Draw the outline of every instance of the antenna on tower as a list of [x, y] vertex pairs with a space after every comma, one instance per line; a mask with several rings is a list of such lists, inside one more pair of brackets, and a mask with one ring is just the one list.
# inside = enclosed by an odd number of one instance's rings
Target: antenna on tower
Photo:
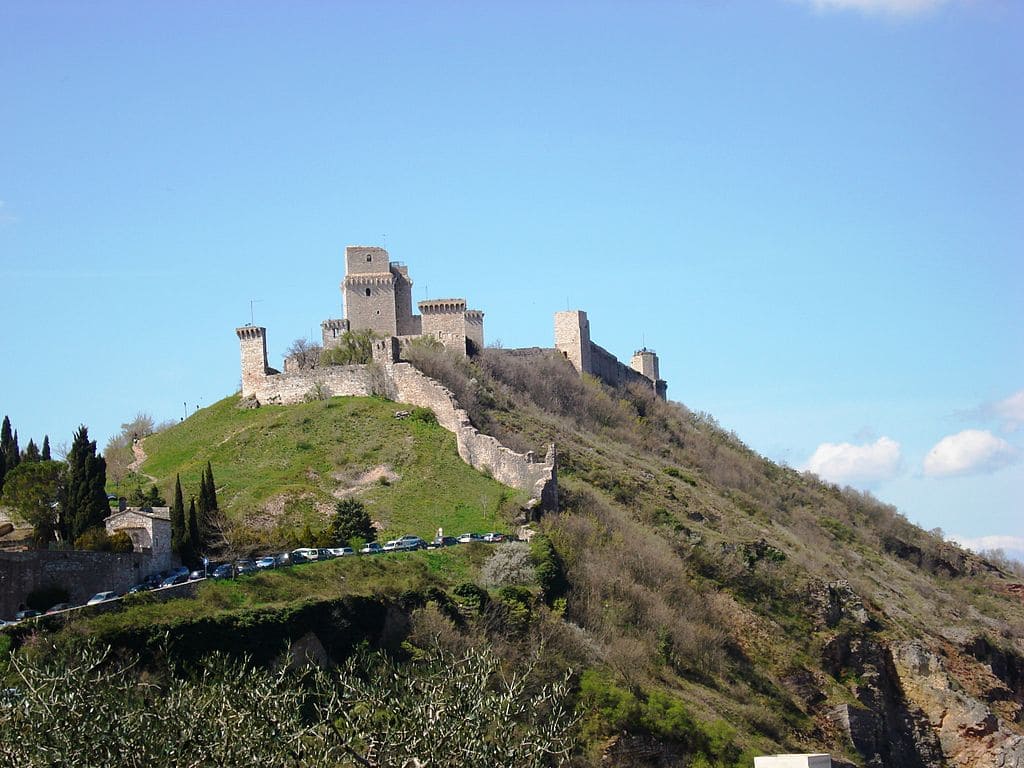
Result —
[[254, 299], [250, 299], [250, 325], [254, 325], [254, 303], [262, 303], [262, 300]]

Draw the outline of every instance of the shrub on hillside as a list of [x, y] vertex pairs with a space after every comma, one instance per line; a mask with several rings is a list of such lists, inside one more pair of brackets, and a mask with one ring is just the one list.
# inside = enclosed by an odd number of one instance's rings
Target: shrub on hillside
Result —
[[490, 586], [525, 585], [536, 583], [536, 574], [531, 559], [529, 545], [524, 542], [508, 542], [497, 546], [494, 551], [484, 564], [481, 570], [481, 578], [484, 584]]

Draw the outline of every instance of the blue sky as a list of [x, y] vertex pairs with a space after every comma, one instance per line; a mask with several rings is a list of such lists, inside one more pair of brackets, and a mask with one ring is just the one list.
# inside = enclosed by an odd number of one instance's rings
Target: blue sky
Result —
[[644, 343], [658, 350], [670, 397], [712, 415], [765, 456], [871, 491], [922, 525], [1024, 555], [1024, 94], [1024, 6], [1008, 0], [791, 0], [609, 3], [7, 2], [0, 5], [0, 283], [5, 330], [0, 336], [0, 412], [9, 414], [22, 436], [66, 441], [81, 422], [102, 442], [139, 409], [165, 420], [214, 402], [239, 385], [236, 326], [248, 322], [251, 298], [257, 323], [267, 326], [273, 364], [293, 338], [315, 334], [322, 318], [339, 315], [344, 245], [382, 243], [411, 269], [416, 298], [458, 295], [486, 312], [486, 335], [508, 346], [551, 345], [551, 313], [568, 306], [588, 310], [595, 340], [624, 358]]

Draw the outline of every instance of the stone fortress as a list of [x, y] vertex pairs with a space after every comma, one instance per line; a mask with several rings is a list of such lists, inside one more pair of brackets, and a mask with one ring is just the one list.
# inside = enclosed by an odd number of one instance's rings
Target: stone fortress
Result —
[[483, 326], [483, 312], [467, 309], [467, 300], [459, 298], [428, 300], [418, 302], [419, 316], [412, 313], [412, 281], [404, 264], [390, 261], [388, 252], [381, 247], [349, 246], [345, 250], [346, 271], [341, 287], [344, 309], [344, 319], [328, 319], [321, 323], [324, 349], [334, 346], [345, 331], [370, 330], [383, 337], [396, 337], [402, 342], [424, 335], [432, 336], [449, 348], [463, 350], [473, 354], [484, 347]]
[[[440, 425], [455, 434], [460, 457], [476, 469], [490, 473], [498, 482], [527, 492], [543, 509], [557, 507], [557, 482], [553, 444], [543, 461], [537, 461], [532, 453], [518, 454], [501, 445], [495, 438], [477, 432], [449, 390], [401, 359], [401, 348], [415, 338], [428, 336], [460, 354], [473, 355], [484, 347], [483, 311], [469, 309], [463, 298], [426, 300], [418, 303], [419, 314], [412, 314], [412, 282], [405, 264], [390, 261], [388, 252], [380, 247], [350, 246], [345, 249], [346, 272], [341, 286], [344, 318], [324, 320], [320, 325], [325, 350], [338, 345], [346, 332], [373, 331], [377, 338], [372, 343], [372, 364], [300, 367], [295, 360], [285, 359], [283, 373], [268, 365], [265, 327], [247, 325], [236, 329], [241, 351], [242, 397], [251, 405], [296, 403], [314, 397], [384, 395], [398, 402], [429, 408], [436, 414]], [[613, 386], [636, 383], [652, 388], [664, 400], [668, 384], [660, 378], [657, 354], [645, 348], [635, 353], [629, 367], [591, 340], [588, 315], [579, 310], [555, 313], [555, 350], [563, 355], [580, 374], [590, 374]], [[506, 350], [519, 355], [546, 354], [552, 349]]]

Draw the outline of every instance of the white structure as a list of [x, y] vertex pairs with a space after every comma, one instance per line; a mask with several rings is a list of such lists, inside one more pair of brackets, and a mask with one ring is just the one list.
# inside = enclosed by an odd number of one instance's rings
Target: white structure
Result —
[[754, 758], [754, 768], [831, 768], [831, 760], [830, 755], [822, 753], [812, 754], [795, 754], [760, 756]]

